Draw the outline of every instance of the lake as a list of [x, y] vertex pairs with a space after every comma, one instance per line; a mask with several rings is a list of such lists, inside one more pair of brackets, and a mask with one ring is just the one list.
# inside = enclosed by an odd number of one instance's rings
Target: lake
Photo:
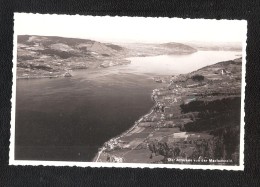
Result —
[[67, 78], [45, 79], [17, 80], [16, 113], [15, 140], [15, 160], [49, 160], [72, 161], [91, 161], [103, 143], [114, 137], [119, 135], [131, 127], [140, 117], [148, 112], [154, 104], [150, 97], [153, 89], [161, 87], [163, 85], [153, 81], [153, 76], [160, 75], [171, 75], [190, 72], [205, 66], [213, 64], [217, 62], [238, 58], [241, 53], [237, 52], [209, 51], [202, 51], [189, 55], [158, 56], [152, 57], [136, 57], [130, 58], [131, 64], [104, 69], [92, 70], [81, 70], [72, 72], [73, 77]]

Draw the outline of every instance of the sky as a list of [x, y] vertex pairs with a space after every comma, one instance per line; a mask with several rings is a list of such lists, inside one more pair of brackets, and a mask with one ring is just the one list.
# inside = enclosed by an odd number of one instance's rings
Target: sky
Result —
[[218, 20], [196, 19], [167, 18], [121, 17], [111, 17], [107, 16], [101, 17], [72, 15], [59, 15], [15, 13], [14, 19], [15, 19], [14, 27], [16, 35], [33, 35], [56, 36], [89, 39], [96, 40], [102, 42], [129, 43], [127, 42], [154, 43], [159, 43], [179, 41], [189, 41], [212, 42], [243, 42], [246, 36], [247, 28], [247, 22], [244, 20]]

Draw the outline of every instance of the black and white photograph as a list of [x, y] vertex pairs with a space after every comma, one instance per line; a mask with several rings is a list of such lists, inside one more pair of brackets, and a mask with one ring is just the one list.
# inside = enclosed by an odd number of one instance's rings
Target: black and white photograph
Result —
[[10, 150], [9, 165], [32, 165], [98, 167], [173, 168], [243, 170], [244, 166], [244, 106], [247, 20], [225, 20], [139, 17], [61, 15], [24, 13], [14, 13], [13, 77]]

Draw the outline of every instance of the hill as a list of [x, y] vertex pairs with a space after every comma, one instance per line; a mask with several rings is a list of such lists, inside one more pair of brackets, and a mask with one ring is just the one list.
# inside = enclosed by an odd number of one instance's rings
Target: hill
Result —
[[171, 42], [169, 43], [158, 44], [142, 43], [130, 43], [120, 44], [120, 45], [126, 47], [124, 48], [128, 49], [128, 56], [134, 57], [139, 56], [148, 56], [167, 55], [184, 55], [191, 54], [197, 52], [197, 50], [191, 46], [180, 43]]
[[174, 54], [188, 54], [193, 53], [198, 51], [194, 48], [188, 45], [187, 45], [180, 43], [171, 42], [169, 43], [160, 44], [157, 46], [162, 47], [163, 47], [169, 50], [169, 52], [167, 53]]
[[242, 59], [238, 59], [217, 63], [187, 74], [170, 77], [165, 78], [166, 85], [159, 89], [154, 90], [151, 97], [155, 104], [149, 113], [140, 118], [133, 127], [121, 135], [106, 142], [97, 155], [94, 160], [98, 162], [114, 162], [137, 163], [194, 164], [227, 165], [239, 165], [240, 118], [241, 98], [241, 77]]
[[134, 44], [118, 45], [110, 43], [103, 43], [96, 41], [87, 39], [69, 38], [54, 36], [21, 35], [19, 35], [17, 39], [18, 43], [17, 48], [17, 78], [31, 78], [54, 77], [62, 76], [63, 75], [70, 70], [77, 69], [86, 69], [103, 68], [130, 63], [130, 61], [125, 59], [126, 57], [145, 56], [168, 55], [181, 55], [190, 54], [196, 52], [197, 50], [185, 44], [170, 42], [172, 43], [158, 44]]
[[130, 62], [124, 59], [126, 53], [126, 49], [120, 46], [114, 44], [97, 42], [97, 41], [86, 39], [68, 38], [53, 36], [18, 35], [18, 39], [17, 52], [17, 70], [18, 77], [42, 77], [46, 76], [52, 77], [59, 76], [67, 71], [71, 69], [80, 69], [106, 67], [129, 63]]

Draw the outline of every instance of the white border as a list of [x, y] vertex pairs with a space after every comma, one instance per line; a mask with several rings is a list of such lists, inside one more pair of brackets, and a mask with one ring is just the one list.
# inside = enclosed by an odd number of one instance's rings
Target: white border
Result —
[[[60, 161], [42, 161], [20, 160], [14, 160], [15, 126], [15, 115], [16, 93], [16, 74], [17, 66], [16, 68], [17, 60], [17, 35], [16, 31], [15, 18], [21, 13], [14, 13], [14, 19], [13, 52], [13, 67], [12, 71], [13, 75], [12, 96], [11, 101], [12, 105], [11, 114], [11, 125], [10, 134], [11, 132], [10, 140], [9, 161], [9, 165], [13, 165], [18, 166], [16, 165], [27, 166], [27, 165], [34, 166], [67, 166], [74, 167], [72, 166], [85, 167], [107, 167], [130, 168], [166, 168], [189, 169], [199, 169], [212, 170], [216, 169], [221, 170], [244, 170], [244, 128], [245, 124], [244, 120], [245, 114], [244, 108], [245, 94], [245, 88], [246, 84], [245, 80], [246, 66], [246, 48], [247, 32], [246, 33], [243, 39], [242, 50], [242, 73], [241, 96], [241, 109], [240, 144], [240, 156], [239, 154], [240, 162], [240, 166], [232, 166], [210, 165], [196, 165], [174, 164], [157, 164], [123, 163], [115, 163], [93, 162], [82, 162]], [[236, 21], [240, 21], [244, 22], [247, 31], [247, 21], [245, 20], [234, 20]]]

